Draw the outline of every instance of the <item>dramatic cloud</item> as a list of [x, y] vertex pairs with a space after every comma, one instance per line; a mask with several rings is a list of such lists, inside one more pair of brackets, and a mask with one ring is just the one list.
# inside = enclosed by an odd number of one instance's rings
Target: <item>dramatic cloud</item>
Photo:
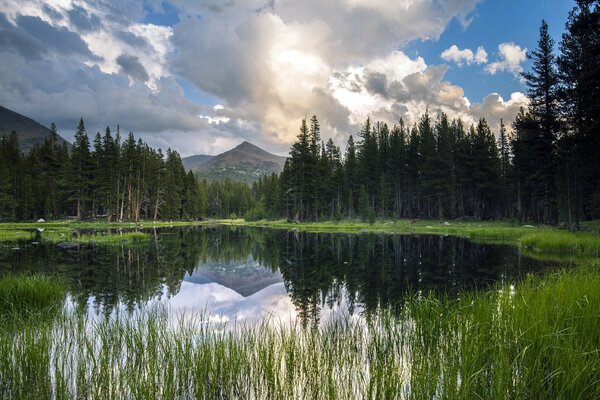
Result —
[[121, 67], [121, 71], [127, 75], [134, 80], [144, 82], [148, 80], [149, 78], [148, 74], [144, 67], [136, 56], [130, 56], [123, 54], [116, 58], [117, 64]]
[[[335, 74], [385, 56], [397, 46], [418, 38], [427, 39], [438, 38], [450, 20], [457, 18], [466, 24], [468, 15], [477, 1], [455, 0], [446, 2], [443, 6], [435, 2], [424, 1], [402, 2], [348, 0], [329, 2], [311, 0], [300, 2], [288, 0], [265, 4], [260, 1], [222, 3], [182, 1], [181, 6], [191, 17], [184, 19], [174, 28], [172, 40], [177, 52], [173, 65], [175, 72], [194, 84], [205, 92], [219, 98], [241, 119], [259, 121], [264, 135], [284, 149], [296, 136], [300, 118], [307, 114], [318, 113], [325, 133], [335, 137], [347, 136], [357, 118], [349, 113], [347, 104], [334, 95], [329, 83]], [[378, 82], [376, 76], [370, 76], [370, 90], [383, 89], [382, 82]]]
[[480, 117], [485, 117], [493, 129], [497, 130], [501, 118], [512, 122], [520, 107], [527, 104], [527, 98], [520, 93], [513, 93], [511, 100], [506, 102], [496, 93], [486, 96], [482, 104], [472, 104], [465, 96], [463, 89], [444, 80], [448, 67], [444, 65], [427, 66], [422, 58], [412, 59], [398, 50], [382, 59], [376, 59], [362, 68], [351, 68], [345, 71], [336, 71], [330, 83], [335, 98], [350, 110], [352, 122], [357, 125], [369, 116], [386, 121], [391, 124], [396, 123], [400, 117], [410, 125], [416, 122], [420, 115], [426, 111], [433, 115], [444, 112], [451, 118], [461, 118], [466, 124], [475, 124]]
[[[461, 87], [446, 80], [447, 65], [428, 65], [422, 57], [411, 58], [399, 49], [413, 40], [437, 40], [453, 19], [467, 27], [478, 0], [427, 1], [347, 0], [326, 1], [316, 0], [250, 0], [246, 1], [182, 0], [168, 4], [156, 1], [56, 0], [7, 0], [0, 7], [0, 103], [47, 124], [54, 121], [68, 138], [82, 116], [90, 133], [120, 123], [123, 131], [132, 131], [153, 145], [174, 148], [185, 154], [222, 152], [245, 139], [284, 155], [297, 135], [301, 117], [318, 114], [324, 136], [331, 136], [340, 144], [357, 131], [367, 116], [393, 123], [401, 117], [410, 124], [427, 108], [432, 115], [440, 112], [472, 122], [485, 115], [493, 125], [500, 117], [508, 120], [525, 98], [515, 94], [508, 102], [493, 93], [480, 104], [471, 104]], [[498, 61], [487, 66], [490, 75], [500, 71], [519, 72], [522, 49], [513, 44], [502, 44]], [[452, 46], [441, 54], [444, 60], [459, 65], [486, 64], [488, 56], [482, 46], [475, 51]], [[167, 8], [171, 11], [168, 27], [161, 16]]]
[[71, 23], [75, 26], [80, 30], [85, 31], [91, 31], [100, 27], [101, 23], [99, 17], [93, 14], [88, 13], [83, 7], [75, 6], [67, 12]]
[[486, 68], [486, 72], [494, 76], [496, 73], [505, 71], [517, 76], [523, 71], [521, 64], [527, 60], [527, 49], [519, 46], [513, 43], [503, 43], [498, 46], [500, 58], [500, 60], [487, 65]]
[[488, 59], [488, 55], [484, 48], [480, 46], [475, 53], [470, 49], [466, 49], [460, 50], [456, 45], [452, 45], [452, 46], [441, 53], [441, 58], [446, 61], [455, 63], [459, 66], [463, 66], [465, 64], [469, 65], [474, 63], [479, 64], [483, 64], [487, 63]]

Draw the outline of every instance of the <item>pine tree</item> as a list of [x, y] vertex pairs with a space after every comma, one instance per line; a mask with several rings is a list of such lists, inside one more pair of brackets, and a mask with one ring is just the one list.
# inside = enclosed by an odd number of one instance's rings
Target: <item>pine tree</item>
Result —
[[407, 139], [406, 128], [402, 119], [400, 119], [399, 124], [392, 129], [390, 139], [390, 176], [391, 200], [393, 215], [397, 218], [404, 216], [404, 210], [406, 199], [407, 185], [406, 160], [407, 156], [406, 141]]
[[548, 24], [543, 20], [540, 29], [540, 35], [537, 48], [528, 55], [533, 63], [531, 72], [522, 73], [528, 88], [527, 95], [531, 99], [530, 110], [533, 117], [539, 122], [539, 132], [536, 136], [533, 151], [538, 152], [537, 156], [539, 163], [535, 173], [538, 179], [543, 185], [544, 206], [545, 210], [543, 219], [550, 223], [556, 223], [557, 218], [556, 201], [556, 133], [558, 129], [557, 101], [558, 79], [553, 51], [554, 43], [548, 32]]
[[598, 160], [600, 149], [600, 1], [577, 0], [576, 5], [570, 13], [560, 45], [560, 55], [558, 59], [560, 82], [560, 101], [562, 110], [568, 122], [567, 135], [572, 137], [562, 142], [564, 146], [562, 151], [564, 160], [570, 160], [568, 182], [570, 182], [568, 192], [573, 193], [575, 226], [577, 226], [579, 218], [600, 218], [600, 164]]
[[352, 135], [350, 135], [347, 142], [346, 150], [344, 159], [345, 159], [344, 169], [346, 209], [346, 213], [351, 219], [356, 213], [356, 208], [358, 204], [358, 200], [360, 188], [359, 181], [358, 163], [356, 153], [356, 148]]
[[509, 205], [510, 201], [509, 175], [510, 171], [510, 151], [508, 134], [503, 119], [500, 119], [500, 127], [498, 143], [500, 162], [500, 175], [502, 196], [501, 194], [503, 207], [502, 214], [503, 217], [510, 217], [510, 209]]
[[91, 159], [89, 145], [89, 140], [85, 128], [83, 118], [81, 118], [75, 134], [74, 142], [71, 152], [69, 163], [69, 169], [67, 177], [68, 185], [69, 201], [75, 206], [75, 215], [77, 219], [83, 218], [86, 212], [87, 203], [90, 197], [89, 189], [91, 177]]

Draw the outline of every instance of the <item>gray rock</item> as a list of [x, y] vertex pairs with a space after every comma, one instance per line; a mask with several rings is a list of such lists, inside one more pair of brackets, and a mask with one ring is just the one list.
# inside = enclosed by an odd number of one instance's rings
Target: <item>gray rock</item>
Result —
[[77, 248], [79, 245], [77, 243], [73, 242], [62, 242], [56, 245], [62, 249], [70, 249]]

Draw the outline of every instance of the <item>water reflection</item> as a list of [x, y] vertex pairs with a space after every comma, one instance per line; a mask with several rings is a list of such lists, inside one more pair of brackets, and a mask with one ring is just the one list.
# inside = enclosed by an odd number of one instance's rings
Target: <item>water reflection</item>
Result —
[[21, 242], [19, 252], [6, 245], [0, 249], [0, 273], [13, 272], [57, 274], [66, 281], [74, 304], [83, 308], [91, 301], [97, 312], [101, 313], [119, 306], [132, 310], [138, 305], [166, 298], [174, 312], [182, 313], [186, 310], [208, 311], [217, 318], [243, 320], [267, 314], [285, 319], [299, 317], [304, 325], [318, 324], [324, 315], [340, 309], [349, 313], [364, 312], [368, 314], [380, 308], [399, 311], [406, 295], [415, 291], [455, 293], [460, 289], [484, 288], [497, 281], [518, 279], [528, 272], [538, 271], [548, 266], [520, 255], [517, 250], [508, 246], [480, 245], [461, 238], [437, 236], [410, 236], [367, 234], [314, 234], [252, 228], [212, 227], [151, 230], [153, 239], [147, 243], [133, 246], [117, 245], [106, 246], [90, 245], [65, 250], [42, 240]]

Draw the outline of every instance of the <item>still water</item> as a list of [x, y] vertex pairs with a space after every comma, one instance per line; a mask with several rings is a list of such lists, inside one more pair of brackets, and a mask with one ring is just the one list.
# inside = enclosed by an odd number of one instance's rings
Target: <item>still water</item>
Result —
[[529, 273], [537, 273], [552, 266], [521, 255], [517, 249], [509, 246], [476, 244], [462, 238], [438, 236], [410, 236], [375, 234], [358, 234], [304, 233], [292, 231], [218, 226], [214, 227], [176, 228], [150, 230], [152, 240], [134, 246], [116, 245], [85, 245], [66, 249], [49, 242], [22, 241], [17, 251], [10, 245], [0, 245], [0, 275], [10, 272], [52, 274], [61, 277], [67, 284], [70, 304], [99, 315], [118, 309], [134, 310], [139, 307], [159, 303], [166, 304], [172, 314], [201, 313], [216, 322], [275, 320], [291, 321], [298, 320], [305, 325], [318, 324], [337, 315], [367, 315], [381, 309], [400, 310], [406, 295], [435, 292], [455, 295], [461, 290], [478, 290], [488, 288], [495, 283], [516, 281]]

